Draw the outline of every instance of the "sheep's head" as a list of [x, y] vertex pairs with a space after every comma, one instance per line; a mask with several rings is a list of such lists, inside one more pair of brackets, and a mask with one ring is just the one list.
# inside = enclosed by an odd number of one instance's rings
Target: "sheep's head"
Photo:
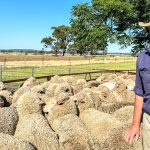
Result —
[[29, 91], [25, 93], [18, 99], [17, 104], [17, 109], [19, 116], [31, 114], [35, 113], [39, 113], [42, 114], [42, 108], [44, 103], [45, 102], [41, 100], [37, 95], [37, 94], [31, 91]]
[[54, 95], [56, 96], [60, 94], [61, 93], [65, 93], [69, 95], [67, 96], [72, 96], [73, 94], [73, 88], [67, 83], [62, 83], [64, 84], [60, 84], [60, 85], [56, 87]]

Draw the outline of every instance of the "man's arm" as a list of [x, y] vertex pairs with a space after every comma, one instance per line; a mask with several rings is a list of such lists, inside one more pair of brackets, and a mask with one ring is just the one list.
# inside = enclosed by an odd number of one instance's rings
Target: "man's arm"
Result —
[[133, 120], [131, 126], [129, 127], [125, 133], [124, 138], [126, 142], [126, 143], [131, 144], [139, 138], [140, 134], [140, 124], [142, 112], [143, 101], [143, 97], [138, 95], [135, 95], [135, 99], [134, 112]]

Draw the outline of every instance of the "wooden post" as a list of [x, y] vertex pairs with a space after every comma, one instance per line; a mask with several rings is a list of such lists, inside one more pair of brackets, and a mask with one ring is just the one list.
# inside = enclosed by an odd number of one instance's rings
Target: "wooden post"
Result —
[[33, 66], [32, 69], [32, 77], [34, 77], [35, 68]]

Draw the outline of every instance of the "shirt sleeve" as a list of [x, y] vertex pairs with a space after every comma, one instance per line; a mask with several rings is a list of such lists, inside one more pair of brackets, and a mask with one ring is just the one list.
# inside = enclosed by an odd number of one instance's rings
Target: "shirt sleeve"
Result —
[[136, 78], [135, 83], [134, 92], [136, 95], [143, 96], [144, 94], [143, 86], [142, 81], [140, 74], [140, 72], [138, 64], [139, 59], [137, 59], [136, 64]]

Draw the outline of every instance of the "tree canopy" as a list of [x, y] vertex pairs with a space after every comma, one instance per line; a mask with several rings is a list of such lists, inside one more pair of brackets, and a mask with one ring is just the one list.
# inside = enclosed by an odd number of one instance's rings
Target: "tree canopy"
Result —
[[72, 8], [72, 12], [71, 25], [75, 39], [75, 44], [81, 47], [82, 50], [87, 48], [87, 44], [89, 49], [101, 49], [105, 50], [109, 42], [112, 43], [117, 43], [123, 47], [126, 47], [130, 45], [133, 45], [132, 53], [136, 53], [146, 47], [147, 43], [150, 43], [150, 39], [148, 36], [148, 34], [144, 28], [139, 27], [138, 22], [141, 21], [150, 21], [150, 1], [148, 0], [92, 0], [92, 4], [90, 5], [86, 3], [87, 4], [78, 4]]
[[56, 51], [61, 50], [64, 56], [66, 50], [70, 49], [70, 52], [75, 53], [83, 54], [88, 53], [93, 54], [98, 51], [107, 52], [107, 47], [109, 43], [118, 43], [122, 48], [132, 45], [132, 53], [135, 54], [140, 51], [147, 46], [150, 42], [150, 38], [146, 29], [139, 26], [138, 23], [141, 21], [145, 22], [150, 21], [150, 0], [92, 0], [91, 3], [78, 4], [72, 7], [71, 14], [70, 23], [70, 27], [62, 25], [57, 27], [52, 27], [53, 32], [51, 37], [46, 38], [42, 40], [47, 46], [51, 46]]
[[53, 29], [52, 36], [53, 37], [48, 37], [47, 39], [47, 37], [42, 39], [41, 43], [44, 43], [44, 46], [47, 47], [51, 47], [51, 48], [54, 52], [56, 56], [58, 53], [58, 51], [62, 50], [63, 57], [65, 53], [71, 39], [70, 36], [70, 28], [69, 26], [61, 25], [62, 26], [55, 27], [51, 27], [52, 31]]

